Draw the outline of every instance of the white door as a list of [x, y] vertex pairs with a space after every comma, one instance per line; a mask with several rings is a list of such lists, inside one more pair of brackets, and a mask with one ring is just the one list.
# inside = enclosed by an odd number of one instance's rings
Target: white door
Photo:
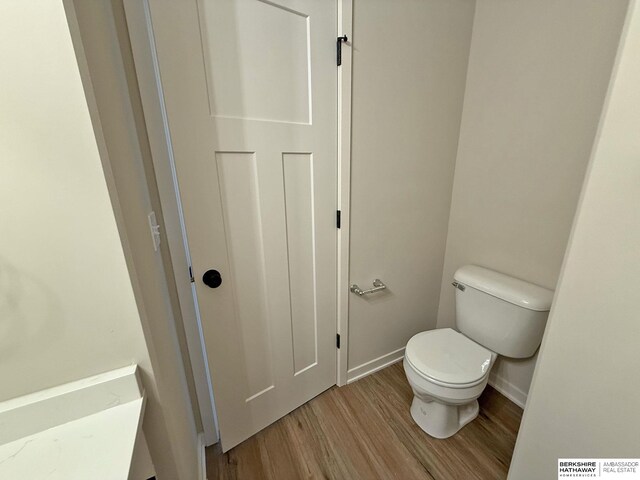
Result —
[[[336, 3], [328, 0], [149, 0], [150, 12], [179, 186], [219, 420], [223, 450], [227, 450], [334, 384], [336, 379], [336, 274], [337, 132]], [[215, 289], [204, 284], [203, 275], [211, 269], [219, 272], [223, 283]], [[216, 275], [210, 272], [211, 285], [215, 285]]]

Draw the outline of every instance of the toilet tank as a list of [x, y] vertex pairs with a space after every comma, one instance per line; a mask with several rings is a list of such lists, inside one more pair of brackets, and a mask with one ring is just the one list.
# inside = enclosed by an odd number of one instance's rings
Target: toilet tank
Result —
[[456, 321], [458, 330], [466, 336], [498, 354], [514, 358], [524, 358], [531, 357], [540, 345], [553, 297], [553, 291], [483, 267], [468, 265], [458, 269], [454, 276], [456, 291]]

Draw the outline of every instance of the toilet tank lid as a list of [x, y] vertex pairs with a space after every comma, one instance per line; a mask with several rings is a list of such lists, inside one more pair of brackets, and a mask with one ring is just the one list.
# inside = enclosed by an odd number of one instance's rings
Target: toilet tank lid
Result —
[[458, 269], [454, 275], [454, 279], [458, 282], [526, 309], [537, 311], [549, 311], [553, 299], [554, 291], [542, 287], [486, 268], [473, 265], [467, 265]]

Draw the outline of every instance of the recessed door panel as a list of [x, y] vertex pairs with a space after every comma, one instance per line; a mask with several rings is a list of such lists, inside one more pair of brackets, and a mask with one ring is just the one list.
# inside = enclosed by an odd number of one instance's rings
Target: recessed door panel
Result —
[[221, 196], [230, 268], [230, 280], [233, 286], [237, 308], [235, 314], [235, 320], [240, 327], [241, 335], [240, 341], [244, 347], [238, 351], [244, 353], [248, 386], [247, 400], [252, 400], [273, 387], [273, 377], [272, 373], [270, 331], [266, 297], [267, 293], [262, 234], [262, 219], [259, 196], [255, 153], [231, 153], [217, 152], [216, 157], [219, 188]]
[[288, 258], [291, 306], [291, 313], [294, 371], [296, 375], [317, 364], [317, 332], [316, 285], [315, 265], [316, 261], [315, 242], [315, 224], [313, 186], [313, 158], [311, 154], [302, 154], [284, 153], [283, 158], [284, 184], [287, 232]]
[[[199, 2], [200, 21], [205, 47], [221, 45], [225, 48], [205, 48], [204, 57], [211, 114], [217, 116], [298, 123], [310, 123], [310, 83], [309, 16], [273, 2], [253, 0], [249, 1], [237, 1]], [[220, 68], [221, 64], [230, 68]]]

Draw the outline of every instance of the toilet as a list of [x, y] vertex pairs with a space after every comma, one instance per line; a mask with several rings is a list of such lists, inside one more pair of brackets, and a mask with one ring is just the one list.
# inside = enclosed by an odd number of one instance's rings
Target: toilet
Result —
[[483, 267], [468, 265], [457, 270], [454, 276], [457, 330], [445, 328], [421, 332], [413, 336], [407, 343], [403, 365], [414, 395], [410, 411], [415, 422], [430, 436], [442, 439], [452, 436], [477, 416], [479, 411], [478, 398], [486, 386], [491, 368], [499, 355], [521, 359], [533, 356], [540, 344], [553, 298], [553, 291]]

